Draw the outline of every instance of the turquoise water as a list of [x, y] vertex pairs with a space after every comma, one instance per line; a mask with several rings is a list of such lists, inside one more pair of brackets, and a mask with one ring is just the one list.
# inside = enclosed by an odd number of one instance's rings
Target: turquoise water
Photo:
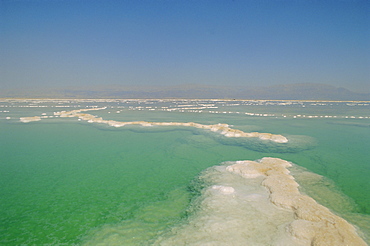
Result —
[[[0, 245], [79, 245], [84, 244], [93, 245], [107, 238], [116, 239], [117, 245], [144, 245], [176, 225], [180, 224], [192, 214], [188, 209], [194, 197], [200, 195], [192, 188], [198, 175], [206, 169], [226, 161], [253, 160], [268, 156], [286, 159], [307, 170], [325, 177], [320, 183], [301, 180], [306, 193], [359, 227], [363, 233], [369, 235], [370, 195], [369, 185], [370, 107], [362, 102], [352, 105], [341, 103], [323, 105], [301, 104], [285, 105], [221, 101], [70, 101], [53, 102], [19, 101], [3, 101], [0, 110], [0, 194]], [[79, 109], [87, 106], [109, 107], [104, 110], [89, 112], [104, 118], [125, 121], [143, 120], [161, 122], [194, 122], [206, 124], [226, 123], [237, 129], [282, 134], [290, 139], [289, 145], [282, 145], [249, 139], [230, 139], [216, 134], [195, 129], [168, 127], [154, 127], [148, 128], [136, 126], [118, 128], [80, 122], [75, 118], [46, 118], [38, 122], [20, 123], [19, 116], [52, 116], [54, 111]], [[271, 115], [249, 115], [244, 113]]]

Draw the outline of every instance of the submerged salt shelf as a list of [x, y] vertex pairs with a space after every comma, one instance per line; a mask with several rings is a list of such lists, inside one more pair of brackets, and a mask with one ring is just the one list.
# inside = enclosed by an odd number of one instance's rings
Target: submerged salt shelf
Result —
[[[194, 200], [189, 211], [190, 217], [184, 222], [176, 226], [144, 245], [245, 245], [279, 245], [289, 246], [297, 245], [301, 246], [318, 245], [367, 245], [357, 234], [355, 228], [345, 220], [335, 215], [328, 209], [309, 197], [300, 193], [298, 184], [288, 170], [292, 163], [278, 158], [264, 158], [258, 161], [243, 161], [229, 162], [225, 165], [208, 168], [199, 178], [200, 196]], [[117, 226], [111, 225], [96, 232], [84, 245], [122, 245], [135, 244], [135, 240], [127, 237], [130, 229], [121, 225]]]

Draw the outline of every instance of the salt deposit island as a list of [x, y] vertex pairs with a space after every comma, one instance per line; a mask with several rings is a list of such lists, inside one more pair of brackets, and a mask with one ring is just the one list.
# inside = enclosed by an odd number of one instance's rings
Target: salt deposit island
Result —
[[[269, 140], [278, 143], [287, 143], [288, 139], [282, 135], [278, 135], [269, 133], [263, 133], [255, 132], [247, 133], [240, 130], [230, 128], [228, 124], [223, 124], [207, 125], [191, 122], [152, 122], [142, 121], [122, 122], [111, 120], [104, 120], [103, 118], [99, 117], [89, 114], [83, 112], [94, 110], [101, 110], [106, 108], [95, 108], [91, 109], [83, 109], [68, 111], [55, 112], [54, 115], [61, 117], [76, 117], [82, 120], [84, 120], [90, 123], [98, 123], [107, 124], [114, 127], [122, 127], [128, 125], [155, 126], [180, 126], [191, 127], [208, 130], [219, 133], [227, 137], [239, 137], [258, 138], [262, 140]], [[38, 121], [42, 118], [47, 118], [48, 116], [39, 117], [38, 115], [33, 117], [24, 117], [20, 118], [20, 121], [26, 123], [33, 121]]]
[[195, 211], [187, 224], [173, 229], [169, 234], [159, 238], [154, 245], [245, 245], [324, 246], [344, 245], [363, 246], [367, 245], [357, 233], [355, 227], [340, 217], [335, 215], [327, 208], [319, 204], [309, 196], [301, 194], [298, 189], [299, 185], [287, 169], [293, 165], [287, 161], [277, 158], [266, 157], [256, 161], [242, 161], [228, 162], [227, 165], [216, 166], [207, 170], [201, 177], [209, 185], [202, 189], [200, 198], [194, 203]]
[[309, 196], [302, 195], [298, 189], [299, 185], [294, 179], [287, 168], [293, 166], [288, 162], [278, 158], [273, 158], [265, 157], [258, 162], [252, 161], [240, 161], [233, 165], [226, 167], [227, 171], [235, 173], [245, 178], [254, 178], [260, 176], [264, 177], [262, 184], [269, 190], [271, 202], [279, 207], [290, 210], [294, 213], [295, 218], [289, 225], [289, 231], [291, 235], [303, 241], [309, 242], [309, 245], [367, 245], [357, 234], [354, 227], [345, 220], [331, 213], [329, 209], [319, 204]]

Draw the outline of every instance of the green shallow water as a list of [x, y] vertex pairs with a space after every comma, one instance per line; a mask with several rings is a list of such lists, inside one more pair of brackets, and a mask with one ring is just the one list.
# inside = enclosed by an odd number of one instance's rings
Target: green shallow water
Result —
[[[78, 245], [85, 243], [93, 245], [91, 238], [105, 237], [102, 231], [117, 228], [128, 231], [126, 245], [138, 245], [157, 236], [158, 232], [168, 229], [187, 217], [186, 209], [193, 195], [189, 186], [196, 176], [205, 169], [225, 161], [244, 160], [253, 160], [268, 156], [286, 159], [332, 180], [334, 185], [331, 189], [345, 195], [351, 206], [335, 207], [335, 201], [325, 201], [322, 194], [315, 197], [340, 214], [349, 219], [354, 218], [353, 211], [361, 218], [370, 214], [369, 165], [370, 127], [366, 127], [370, 119], [291, 119], [264, 117], [259, 118], [230, 114], [223, 115], [148, 111], [128, 111], [121, 115], [112, 113], [91, 111], [108, 119], [124, 120], [189, 121], [211, 124], [220, 122], [231, 124], [235, 128], [247, 131], [257, 131], [283, 134], [297, 139], [304, 148], [286, 152], [281, 149], [267, 148], [258, 141], [245, 145], [239, 142], [196, 130], [169, 128], [157, 128], [147, 129], [140, 127], [114, 129], [104, 126], [79, 122], [75, 119], [50, 119], [25, 124], [14, 121], [0, 120], [0, 245]], [[369, 226], [366, 221], [358, 224], [367, 235]], [[29, 116], [38, 115], [27, 112]]]
[[114, 223], [131, 218], [137, 209], [146, 204], [164, 200], [170, 191], [185, 187], [203, 169], [226, 160], [242, 159], [249, 156], [242, 147], [221, 146], [216, 142], [201, 135], [195, 135], [189, 131], [177, 131], [153, 133], [137, 133], [130, 131], [104, 130], [89, 126], [74, 124], [57, 124], [33, 123], [26, 125], [7, 125], [2, 128], [1, 140], [7, 140], [1, 147], [1, 213], [2, 243], [11, 244], [79, 243], [82, 235], [92, 228], [109, 223]]

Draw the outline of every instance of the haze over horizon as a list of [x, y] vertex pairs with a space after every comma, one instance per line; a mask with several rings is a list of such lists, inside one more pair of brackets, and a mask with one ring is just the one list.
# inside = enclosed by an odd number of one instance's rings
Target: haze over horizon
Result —
[[68, 0], [46, 1], [15, 1], [1, 0], [0, 6], [0, 83], [2, 88], [10, 89], [37, 87], [100, 86], [113, 84], [123, 86], [168, 86], [186, 84], [197, 84], [231, 86], [266, 86], [297, 83], [317, 83], [346, 88], [356, 92], [370, 93], [370, 78], [369, 1], [171, 1], [97, 1], [78, 1]]

